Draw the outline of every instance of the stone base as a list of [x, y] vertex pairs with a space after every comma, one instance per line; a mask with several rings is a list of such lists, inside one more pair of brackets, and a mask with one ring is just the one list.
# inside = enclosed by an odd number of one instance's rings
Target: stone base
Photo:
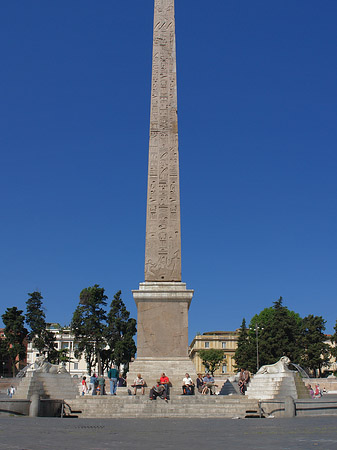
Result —
[[174, 389], [181, 389], [183, 379], [188, 372], [194, 381], [196, 377], [195, 366], [188, 356], [188, 311], [193, 295], [194, 290], [187, 290], [185, 282], [145, 282], [140, 284], [138, 291], [132, 291], [138, 309], [137, 334], [137, 359], [130, 366], [128, 376], [128, 386], [132, 385], [139, 372], [150, 388], [155, 384], [157, 379], [164, 373], [168, 376]]
[[145, 282], [140, 284], [138, 291], [132, 291], [137, 307], [138, 314], [137, 327], [137, 358], [149, 358], [175, 360], [183, 357], [188, 358], [188, 311], [193, 295], [194, 290], [186, 290], [186, 283], [178, 282]]
[[249, 386], [248, 386], [246, 394], [249, 399], [258, 399], [262, 400], [282, 398], [290, 396], [294, 399], [310, 398], [310, 394], [303, 381], [297, 372], [289, 371], [284, 373], [272, 374], [258, 374], [254, 376]]
[[195, 366], [189, 357], [174, 358], [162, 358], [140, 357], [130, 364], [129, 371], [127, 375], [128, 388], [133, 382], [139, 372], [146, 382], [147, 385], [150, 389], [156, 382], [156, 380], [160, 378], [162, 373], [165, 373], [169, 378], [173, 388], [176, 391], [181, 389], [183, 379], [188, 372], [195, 383], [195, 381], [197, 376]]
[[37, 394], [41, 398], [55, 399], [74, 398], [79, 395], [79, 390], [73, 379], [71, 377], [69, 373], [56, 374], [33, 372], [28, 372], [26, 376], [22, 380], [19, 385], [14, 398], [26, 399], [30, 399], [32, 396]]

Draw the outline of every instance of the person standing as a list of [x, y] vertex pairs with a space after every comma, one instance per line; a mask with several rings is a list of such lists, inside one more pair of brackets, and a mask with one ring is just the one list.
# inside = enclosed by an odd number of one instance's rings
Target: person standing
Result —
[[111, 367], [108, 372], [108, 377], [110, 381], [110, 395], [116, 395], [117, 387], [119, 376], [119, 372], [115, 365]]
[[96, 378], [96, 374], [94, 372], [93, 374], [90, 378], [89, 388], [89, 392], [90, 390], [92, 395], [96, 395], [96, 380], [97, 382]]
[[83, 376], [82, 381], [82, 395], [83, 397], [86, 393], [87, 394], [88, 389], [86, 381], [86, 376]]
[[101, 375], [97, 377], [96, 382], [98, 386], [97, 387], [97, 394], [100, 395], [105, 395], [105, 379], [103, 375]]

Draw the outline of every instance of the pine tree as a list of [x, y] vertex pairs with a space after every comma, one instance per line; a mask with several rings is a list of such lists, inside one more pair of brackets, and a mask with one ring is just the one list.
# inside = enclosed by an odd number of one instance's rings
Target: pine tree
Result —
[[330, 355], [330, 347], [326, 342], [326, 337], [324, 333], [326, 327], [325, 326], [326, 321], [320, 316], [309, 315], [303, 319], [303, 332], [302, 330], [303, 337], [304, 353], [302, 357], [302, 361], [303, 365], [313, 371], [319, 370], [319, 376], [322, 376], [322, 366], [328, 364]]
[[133, 338], [136, 333], [136, 319], [130, 318], [130, 314], [121, 298], [121, 291], [118, 291], [114, 296], [114, 298], [110, 306], [110, 310], [107, 317], [107, 325], [105, 333], [105, 337], [110, 350], [105, 350], [105, 367], [108, 368], [111, 364], [113, 362], [118, 365], [123, 364], [127, 372], [129, 361], [130, 363], [132, 357], [134, 357], [137, 349]]
[[28, 293], [29, 297], [26, 303], [26, 322], [30, 330], [28, 337], [32, 344], [39, 352], [41, 354], [47, 353], [47, 357], [48, 361], [53, 362], [57, 356], [57, 352], [54, 340], [54, 334], [47, 329], [47, 326], [42, 302], [43, 298], [40, 292], [36, 291], [32, 293]]
[[[303, 349], [301, 341], [301, 328], [302, 320], [298, 314], [290, 310], [284, 306], [282, 296], [274, 302], [273, 307], [266, 308], [257, 315], [253, 317], [250, 323], [250, 327], [249, 338], [255, 349], [258, 347], [259, 359], [259, 367], [265, 364], [273, 364], [283, 356], [288, 356], [292, 362], [299, 363]], [[255, 354], [258, 352], [255, 350]]]
[[96, 283], [94, 286], [83, 289], [80, 294], [80, 302], [73, 315], [71, 324], [71, 328], [75, 336], [75, 341], [77, 348], [74, 355], [79, 358], [83, 353], [87, 363], [89, 375], [92, 369], [97, 363], [98, 367], [98, 373], [102, 375], [102, 356], [106, 343], [104, 338], [106, 325], [106, 312], [104, 308], [107, 304], [106, 300], [108, 299], [104, 292], [104, 288], [100, 288]]
[[5, 367], [7, 366], [9, 358], [8, 349], [5, 339], [0, 338], [0, 368], [2, 371], [2, 375], [4, 375]]
[[10, 308], [7, 308], [6, 312], [2, 315], [3, 322], [5, 326], [5, 342], [8, 354], [10, 358], [12, 367], [12, 372], [14, 378], [16, 369], [21, 360], [25, 359], [26, 353], [26, 346], [24, 345], [24, 341], [28, 333], [24, 325], [24, 320], [23, 311], [16, 308], [18, 307], [14, 307]]
[[243, 318], [238, 337], [238, 345], [234, 355], [236, 369], [244, 368], [253, 371], [256, 365], [256, 361], [253, 356], [255, 355], [252, 342], [250, 341], [245, 318]]

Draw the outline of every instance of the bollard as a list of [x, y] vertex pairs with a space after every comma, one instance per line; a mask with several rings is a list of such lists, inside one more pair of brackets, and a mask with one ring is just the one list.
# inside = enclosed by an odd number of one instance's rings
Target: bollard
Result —
[[284, 417], [290, 418], [295, 417], [296, 413], [296, 406], [294, 400], [291, 396], [289, 396], [285, 398], [285, 408]]
[[40, 398], [38, 394], [33, 394], [30, 399], [30, 403], [29, 414], [30, 417], [37, 417], [39, 416]]

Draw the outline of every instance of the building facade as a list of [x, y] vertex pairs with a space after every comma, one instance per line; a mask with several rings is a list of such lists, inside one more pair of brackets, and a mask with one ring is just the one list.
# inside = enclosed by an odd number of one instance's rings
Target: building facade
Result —
[[[337, 364], [336, 359], [334, 356], [330, 355], [329, 365], [328, 363], [327, 365], [322, 367], [322, 372], [326, 371], [329, 372], [336, 373], [337, 371]], [[326, 335], [327, 339], [325, 342], [325, 343], [333, 349], [336, 347], [336, 344], [331, 342], [331, 335]]]
[[199, 355], [199, 350], [216, 349], [220, 349], [224, 351], [224, 358], [219, 368], [215, 371], [214, 375], [220, 377], [225, 377], [234, 375], [237, 371], [234, 366], [235, 366], [234, 354], [237, 347], [238, 337], [238, 330], [234, 331], [219, 331], [207, 332], [195, 336], [190, 345], [189, 354], [195, 366], [197, 373], [205, 373], [205, 368]]
[[[76, 346], [75, 341], [75, 337], [71, 332], [70, 328], [66, 327], [61, 327], [61, 325], [57, 323], [51, 323], [47, 325], [47, 330], [52, 332], [54, 335], [55, 346], [57, 350], [68, 349], [68, 356], [70, 361], [65, 363], [66, 368], [69, 373], [73, 376], [81, 377], [87, 374], [87, 365], [83, 355], [80, 359], [76, 358], [75, 355]], [[29, 342], [27, 348], [27, 364], [34, 363], [39, 354], [38, 350], [34, 348], [31, 342]]]

